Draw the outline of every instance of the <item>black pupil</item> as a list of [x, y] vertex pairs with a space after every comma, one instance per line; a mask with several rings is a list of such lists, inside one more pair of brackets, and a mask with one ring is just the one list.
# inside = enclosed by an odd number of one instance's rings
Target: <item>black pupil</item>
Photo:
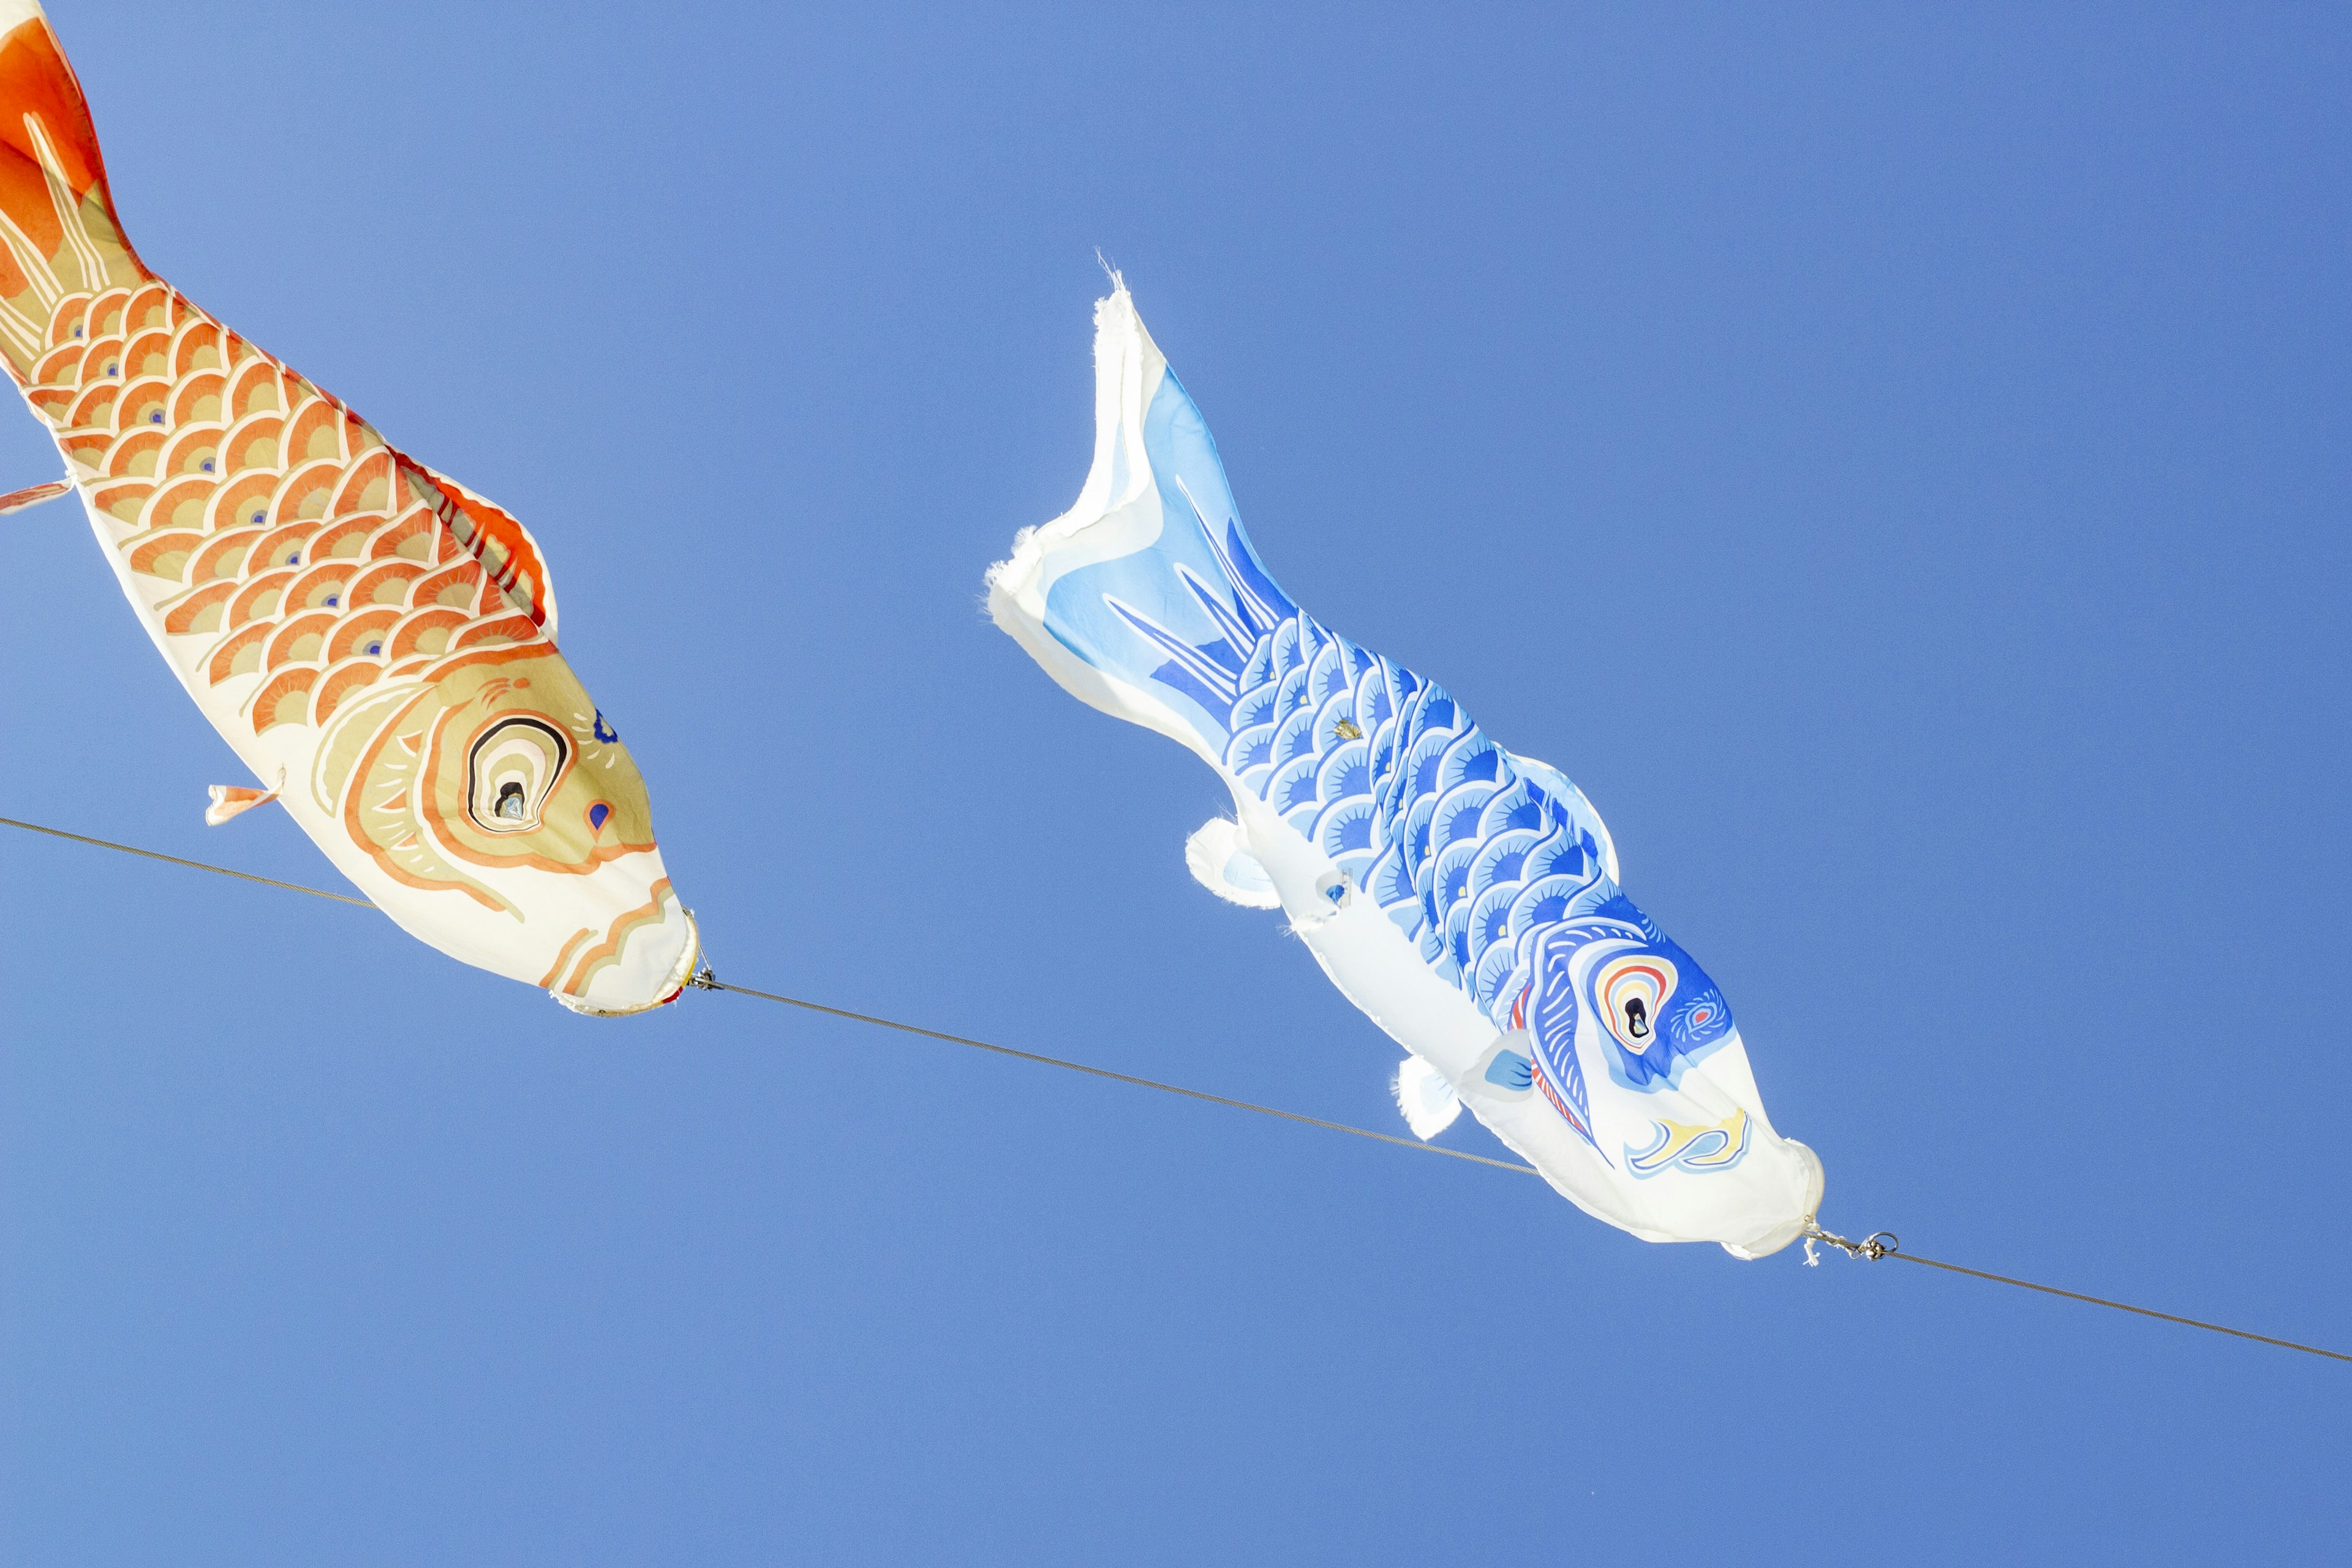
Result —
[[494, 813], [501, 818], [520, 819], [525, 813], [523, 787], [516, 783], [509, 782], [500, 785]]
[[1627, 1000], [1624, 1007], [1629, 1031], [1635, 1038], [1645, 1037], [1649, 1032], [1645, 1004], [1639, 997]]

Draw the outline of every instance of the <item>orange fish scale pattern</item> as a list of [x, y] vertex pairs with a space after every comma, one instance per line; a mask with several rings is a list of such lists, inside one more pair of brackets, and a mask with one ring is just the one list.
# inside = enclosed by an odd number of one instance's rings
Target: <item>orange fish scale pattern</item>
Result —
[[474, 532], [451, 498], [335, 398], [218, 323], [159, 279], [59, 299], [25, 391], [66, 454], [86, 498], [135, 577], [167, 585], [156, 602], [172, 657], [192, 686], [206, 689], [248, 674], [262, 677], [244, 710], [257, 735], [280, 724], [323, 724], [345, 699], [383, 677], [422, 673], [446, 655], [478, 647], [543, 640], [540, 626], [513, 604], [461, 541]]

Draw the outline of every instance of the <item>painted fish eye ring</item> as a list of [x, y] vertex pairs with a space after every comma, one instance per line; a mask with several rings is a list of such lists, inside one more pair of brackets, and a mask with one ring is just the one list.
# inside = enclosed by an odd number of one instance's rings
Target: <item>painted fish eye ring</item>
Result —
[[560, 726], [536, 717], [506, 714], [486, 727], [468, 747], [466, 794], [468, 818], [482, 831], [501, 836], [533, 831], [541, 826], [542, 807], [570, 764], [572, 749], [571, 738]]
[[1654, 1041], [1656, 1022], [1661, 1018], [1678, 984], [1677, 966], [1659, 953], [1638, 950], [1608, 962], [1595, 976], [1594, 988], [1601, 1016], [1611, 1034], [1629, 1054], [1639, 1058], [1648, 1052]]

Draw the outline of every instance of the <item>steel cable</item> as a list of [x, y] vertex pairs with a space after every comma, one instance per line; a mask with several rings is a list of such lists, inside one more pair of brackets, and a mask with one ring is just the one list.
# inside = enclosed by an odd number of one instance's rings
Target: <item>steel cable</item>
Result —
[[[707, 969], [691, 984], [701, 990], [730, 993], [1077, 1073], [1507, 1171], [1540, 1175], [1534, 1167], [1172, 1084], [721, 981]], [[2342, 1362], [2352, 1362], [2352, 1355], [1930, 1258], [1900, 1250], [1894, 1236], [1884, 1232], [1858, 1243], [1808, 1225], [1805, 1237], [1874, 1262], [1886, 1258]], [[13, 818], [0, 817], [0, 825], [354, 906], [374, 909], [368, 900]]]

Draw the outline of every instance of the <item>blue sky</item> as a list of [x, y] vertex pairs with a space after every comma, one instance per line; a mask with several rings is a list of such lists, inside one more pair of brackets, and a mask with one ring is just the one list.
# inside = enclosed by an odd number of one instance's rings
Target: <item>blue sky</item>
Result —
[[[2352, 22], [2294, 7], [1987, 7], [1935, 19], [1853, 7], [1407, 9], [238, 6], [216, 14], [58, 2], [131, 233], [149, 262], [216, 314], [532, 525], [559, 574], [567, 653], [646, 772], [667, 859], [728, 978], [1382, 1129], [1396, 1053], [1266, 916], [1216, 904], [1184, 875], [1180, 846], [1221, 793], [1192, 758], [1065, 697], [979, 611], [983, 569], [1075, 495], [1089, 454], [1089, 310], [1108, 256], [1209, 421], [1268, 566], [1325, 623], [1450, 685], [1500, 742], [1564, 766], [1611, 821], [1632, 891], [1725, 987], [1778, 1125], [1822, 1153], [1832, 1228], [1893, 1228], [1917, 1252], [2350, 1349], [2344, 1253], [2347, 479], [2352, 478]], [[12, 833], [0, 853], [0, 1558], [36, 1563], [1432, 1563], [1625, 1555], [1817, 1562], [2312, 1561], [2339, 1549], [2346, 1368], [1920, 1269], [1641, 1245], [1514, 1177], [720, 996], [608, 1025], [441, 957], [367, 914]], [[204, 785], [246, 780], [141, 635], [77, 512], [59, 505], [0, 521], [1, 813], [326, 884], [323, 859], [272, 813], [203, 828]], [[0, 422], [7, 486], [56, 470], [31, 416]]]

